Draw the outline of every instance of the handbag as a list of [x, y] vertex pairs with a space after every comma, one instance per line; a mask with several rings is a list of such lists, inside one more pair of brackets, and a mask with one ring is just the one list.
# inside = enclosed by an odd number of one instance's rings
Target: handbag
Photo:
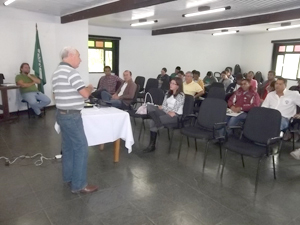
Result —
[[[145, 99], [143, 104], [136, 110], [136, 114], [145, 115], [147, 115], [147, 105], [150, 104], [154, 105], [152, 96], [151, 95], [149, 92], [147, 92], [144, 99]], [[148, 94], [151, 100], [151, 103], [147, 102], [146, 101]]]

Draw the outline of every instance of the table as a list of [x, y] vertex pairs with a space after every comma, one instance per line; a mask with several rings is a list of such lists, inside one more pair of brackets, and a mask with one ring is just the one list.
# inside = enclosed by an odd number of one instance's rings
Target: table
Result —
[[87, 140], [89, 146], [99, 145], [110, 142], [114, 142], [114, 162], [118, 162], [119, 160], [120, 139], [125, 140], [125, 146], [128, 150], [129, 154], [132, 150], [132, 145], [134, 144], [134, 140], [132, 130], [129, 113], [112, 107], [105, 107], [99, 108], [95, 107], [93, 108], [85, 108], [81, 111], [82, 117], [85, 133]]
[[0, 105], [0, 110], [3, 110], [3, 117], [4, 118], [0, 119], [0, 122], [2, 122], [16, 119], [18, 117], [11, 117], [9, 111], [8, 99], [7, 90], [12, 89], [17, 89], [20, 87], [16, 86], [4, 86], [0, 85], [0, 88], [2, 100], [2, 105]]

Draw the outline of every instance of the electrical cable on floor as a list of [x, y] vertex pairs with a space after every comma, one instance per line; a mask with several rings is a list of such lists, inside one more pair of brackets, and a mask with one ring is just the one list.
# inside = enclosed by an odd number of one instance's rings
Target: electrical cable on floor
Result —
[[32, 159], [38, 156], [40, 157], [36, 162], [35, 160], [34, 165], [37, 166], [41, 166], [43, 164], [44, 160], [52, 160], [59, 159], [63, 156], [59, 155], [54, 156], [56, 157], [49, 158], [42, 155], [42, 153], [38, 153], [32, 156], [24, 155], [22, 155], [20, 156], [15, 158], [15, 159], [11, 161], [9, 158], [2, 156], [1, 155], [0, 160], [3, 159], [5, 160], [5, 165], [8, 166], [14, 163], [19, 159]]

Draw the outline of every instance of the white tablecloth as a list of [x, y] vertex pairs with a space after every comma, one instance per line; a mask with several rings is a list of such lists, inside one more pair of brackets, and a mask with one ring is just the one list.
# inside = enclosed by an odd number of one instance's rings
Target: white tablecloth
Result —
[[134, 144], [134, 140], [132, 130], [129, 113], [112, 107], [103, 108], [99, 108], [93, 107], [95, 108], [85, 108], [81, 111], [82, 115], [83, 123], [86, 136], [89, 146], [97, 145], [115, 141], [120, 138], [125, 141], [125, 146], [128, 150], [129, 154], [132, 150], [132, 145]]

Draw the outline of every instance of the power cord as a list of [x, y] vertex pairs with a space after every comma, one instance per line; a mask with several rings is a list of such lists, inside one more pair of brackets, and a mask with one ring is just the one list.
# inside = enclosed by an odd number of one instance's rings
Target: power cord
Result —
[[40, 157], [39, 160], [35, 161], [34, 164], [35, 166], [39, 166], [43, 164], [44, 160], [52, 160], [59, 159], [63, 156], [61, 155], [56, 155], [55, 157], [49, 158], [48, 158], [44, 156], [40, 153], [38, 153], [32, 156], [24, 155], [22, 155], [20, 156], [15, 158], [15, 159], [11, 161], [9, 158], [2, 156], [1, 155], [0, 160], [3, 159], [5, 160], [5, 166], [8, 166], [14, 163], [19, 159], [32, 159], [38, 156]]

